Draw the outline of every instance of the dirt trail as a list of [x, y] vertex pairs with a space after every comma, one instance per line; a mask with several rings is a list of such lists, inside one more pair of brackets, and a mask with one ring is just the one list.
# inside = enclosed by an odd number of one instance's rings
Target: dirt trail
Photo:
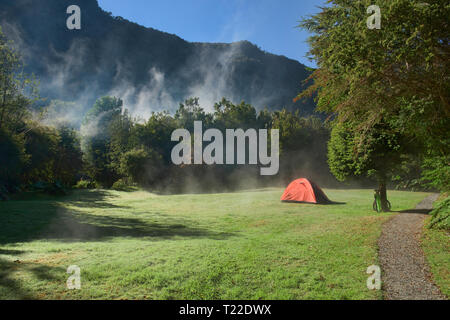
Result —
[[427, 217], [427, 213], [432, 209], [432, 205], [439, 195], [434, 194], [417, 205], [416, 209], [405, 211], [394, 217], [383, 225], [382, 233], [378, 241], [379, 251], [379, 256], [382, 272], [382, 279], [384, 294], [384, 298], [388, 300], [439, 300], [446, 299], [439, 289], [432, 281], [430, 271], [423, 252], [420, 245], [420, 238], [424, 222]]

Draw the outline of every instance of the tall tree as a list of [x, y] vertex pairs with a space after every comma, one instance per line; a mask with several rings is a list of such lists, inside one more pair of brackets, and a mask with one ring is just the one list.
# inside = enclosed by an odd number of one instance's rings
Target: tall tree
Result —
[[23, 73], [23, 67], [19, 53], [12, 48], [12, 42], [9, 42], [3, 34], [0, 27], [0, 128], [6, 128], [14, 132], [18, 133], [25, 130], [25, 121], [29, 115], [29, 108], [33, 102], [37, 92], [35, 84], [32, 78]]
[[88, 173], [98, 182], [106, 187], [109, 187], [120, 177], [117, 171], [118, 164], [114, 162], [114, 149], [112, 145], [114, 136], [119, 140], [120, 135], [114, 135], [114, 128], [124, 128], [117, 123], [122, 123], [121, 119], [123, 102], [122, 100], [114, 97], [103, 97], [98, 99], [91, 109], [87, 112], [81, 128], [82, 140], [82, 147], [87, 165]]
[[15, 189], [21, 182], [21, 174], [28, 162], [29, 157], [26, 153], [25, 146], [25, 136], [29, 129], [26, 125], [30, 115], [30, 106], [34, 100], [36, 92], [34, 82], [31, 78], [27, 77], [22, 71], [22, 65], [19, 53], [13, 49], [12, 45], [3, 34], [0, 27], [0, 169], [0, 187], [5, 187], [10, 191]]
[[[395, 140], [404, 143], [414, 143], [417, 151], [433, 150], [448, 159], [450, 147], [450, 121], [449, 40], [448, 36], [450, 8], [449, 2], [445, 0], [379, 0], [375, 1], [363, 0], [329, 0], [327, 6], [318, 14], [303, 20], [301, 26], [314, 34], [309, 40], [312, 57], [316, 60], [319, 68], [310, 76], [313, 84], [297, 98], [302, 98], [317, 92], [318, 109], [329, 113], [336, 118], [336, 123], [345, 123], [352, 140], [357, 139], [356, 145], [365, 148], [364, 156], [377, 156], [384, 155], [385, 165], [392, 163], [393, 151], [399, 154], [411, 149], [404, 146], [393, 149], [391, 145], [383, 143], [384, 150], [374, 153], [367, 144], [378, 130], [389, 141]], [[381, 29], [368, 29], [367, 24], [367, 8], [374, 3], [381, 8]], [[361, 148], [350, 148], [340, 155], [347, 159], [350, 152], [353, 157], [361, 156]], [[368, 161], [366, 165], [373, 165], [380, 161]], [[387, 181], [380, 181], [381, 188]], [[383, 197], [383, 204], [388, 199]]]

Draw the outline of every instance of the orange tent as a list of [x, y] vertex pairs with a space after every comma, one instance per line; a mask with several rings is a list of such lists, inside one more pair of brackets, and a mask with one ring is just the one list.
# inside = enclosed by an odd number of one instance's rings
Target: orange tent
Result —
[[327, 204], [332, 203], [321, 189], [313, 182], [306, 179], [302, 178], [291, 182], [284, 192], [281, 198], [281, 201], [286, 202], [306, 203], [319, 204]]

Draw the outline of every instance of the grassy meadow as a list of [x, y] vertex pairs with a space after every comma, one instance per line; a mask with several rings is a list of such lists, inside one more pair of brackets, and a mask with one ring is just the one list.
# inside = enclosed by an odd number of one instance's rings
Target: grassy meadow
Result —
[[[0, 202], [0, 299], [290, 299], [381, 299], [381, 292], [367, 290], [367, 267], [377, 263], [377, 241], [382, 223], [394, 213], [378, 214], [372, 210], [373, 190], [325, 190], [330, 199], [347, 204], [321, 206], [301, 204], [286, 204], [279, 201], [283, 189], [264, 189], [232, 193], [180, 195], [158, 195], [143, 191], [125, 192], [99, 190], [75, 191], [69, 196], [58, 198], [29, 196], [7, 202]], [[395, 210], [411, 209], [425, 197], [426, 193], [390, 191], [389, 196]], [[66, 289], [67, 267], [74, 264], [81, 268], [81, 290]]]
[[425, 226], [421, 241], [423, 250], [430, 266], [434, 282], [441, 290], [441, 292], [449, 298], [450, 296], [450, 234], [447, 230], [429, 229]]

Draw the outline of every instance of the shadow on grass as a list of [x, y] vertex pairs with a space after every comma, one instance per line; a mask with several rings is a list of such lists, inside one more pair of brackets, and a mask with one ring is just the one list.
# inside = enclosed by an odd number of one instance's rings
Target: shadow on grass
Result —
[[[150, 240], [157, 240], [177, 237], [184, 238], [207, 238], [221, 240], [233, 235], [229, 233], [217, 232], [196, 226], [192, 222], [178, 221], [173, 217], [169, 217], [159, 213], [151, 213], [157, 216], [150, 221], [146, 221], [141, 219], [116, 216], [112, 216], [110, 211], [107, 215], [100, 215], [86, 213], [86, 208], [99, 209], [128, 209], [128, 207], [114, 205], [106, 201], [106, 197], [111, 198], [111, 194], [104, 191], [82, 191], [59, 200], [21, 201], [3, 202], [0, 207], [0, 244], [27, 242], [35, 240], [52, 240], [73, 242], [80, 241], [102, 241], [114, 237], [148, 238]], [[84, 212], [82, 212], [65, 207], [84, 208]]]
[[77, 190], [79, 191], [74, 191], [69, 195], [61, 199], [64, 204], [78, 207], [93, 208], [93, 209], [98, 208], [100, 209], [105, 208], [122, 208], [127, 209], [127, 206], [123, 206], [115, 205], [107, 201], [107, 199], [111, 199], [113, 197], [110, 192], [103, 190]]
[[4, 249], [0, 249], [0, 255], [21, 255], [25, 253], [26, 253], [26, 251], [20, 250], [14, 250]]
[[[103, 208], [127, 208], [124, 206], [117, 206], [105, 200], [112, 197], [110, 192], [103, 190], [73, 190], [68, 195], [62, 196], [55, 196], [37, 192], [26, 192], [16, 195], [11, 199], [14, 201], [4, 202], [2, 203], [4, 204], [24, 202], [30, 205], [34, 203], [39, 203], [43, 202], [52, 203], [63, 203], [80, 207]], [[1, 205], [0, 210], [1, 212]]]
[[340, 202], [332, 201], [321, 203], [315, 203], [298, 201], [284, 200], [280, 201], [283, 203], [300, 204], [305, 204], [319, 206], [324, 206], [341, 205], [345, 205], [348, 203], [344, 202]]
[[26, 274], [41, 281], [60, 281], [62, 280], [54, 275], [56, 273], [61, 274], [65, 274], [64, 270], [60, 267], [54, 267], [33, 263], [23, 263], [19, 261], [14, 262], [6, 260], [0, 258], [0, 299], [23, 299], [27, 300], [39, 298], [35, 296], [21, 284], [18, 280], [14, 279], [14, 272], [20, 272], [20, 274]]
[[433, 210], [427, 209], [408, 209], [410, 210], [393, 211], [390, 212], [398, 213], [409, 214], [407, 213], [416, 214], [420, 214], [427, 215]]

